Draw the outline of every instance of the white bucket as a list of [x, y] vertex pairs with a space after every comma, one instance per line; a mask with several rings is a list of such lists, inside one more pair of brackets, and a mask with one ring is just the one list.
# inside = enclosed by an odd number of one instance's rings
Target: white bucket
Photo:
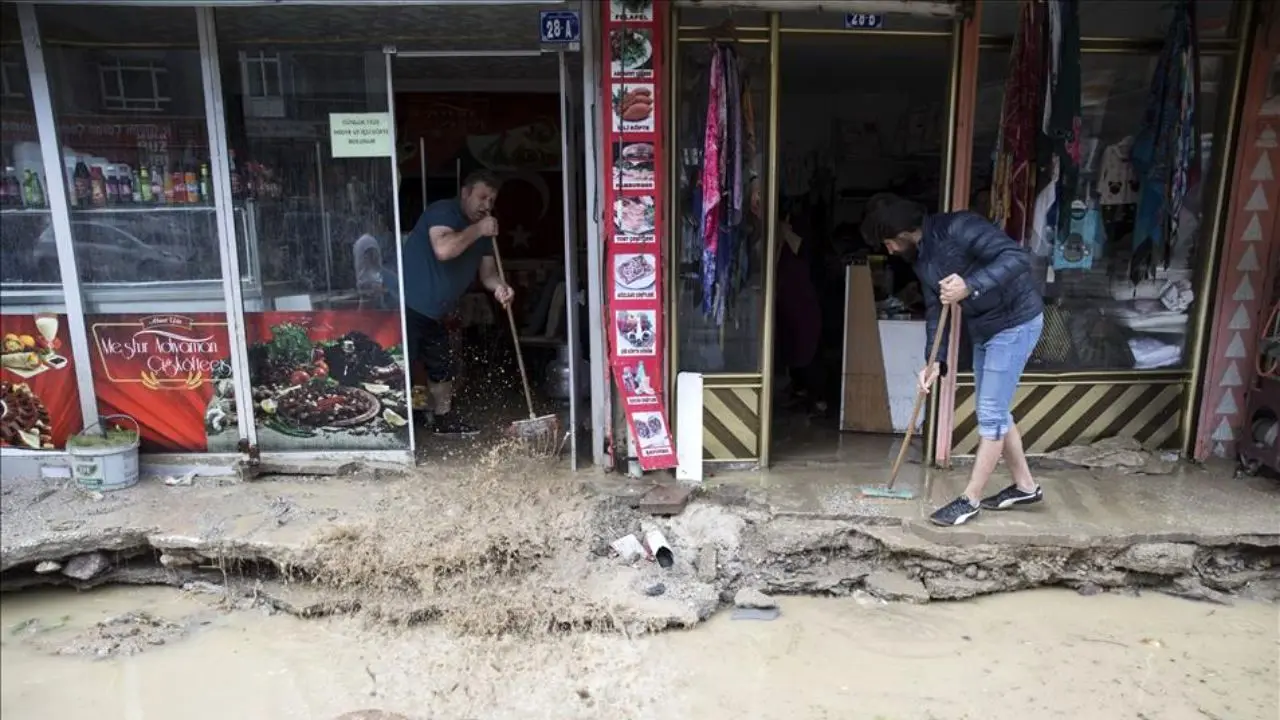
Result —
[[[126, 420], [133, 425], [136, 439], [128, 446], [94, 446], [78, 447], [68, 441], [67, 451], [70, 456], [73, 479], [83, 488], [98, 491], [109, 491], [127, 488], [136, 484], [139, 477], [139, 450], [140, 428], [135, 419], [125, 415], [108, 415], [101, 418], [100, 423], [111, 419]], [[95, 425], [82, 431], [80, 435], [88, 433]]]

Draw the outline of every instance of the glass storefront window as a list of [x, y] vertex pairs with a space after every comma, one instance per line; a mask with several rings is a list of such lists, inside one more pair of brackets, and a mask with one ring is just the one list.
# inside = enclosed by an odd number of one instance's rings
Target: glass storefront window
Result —
[[[1073, 226], [1096, 239], [1086, 259], [1075, 258], [1058, 243], [1034, 258], [1033, 269], [1046, 297], [1046, 327], [1028, 370], [1051, 372], [1185, 369], [1191, 360], [1185, 354], [1196, 304], [1205, 300], [1193, 296], [1200, 277], [1212, 213], [1212, 170], [1218, 151], [1218, 130], [1230, 92], [1231, 62], [1224, 56], [1201, 55], [1199, 99], [1200, 161], [1187, 194], [1176, 235], [1148, 253], [1132, 241], [1139, 184], [1126, 158], [1133, 139], [1140, 131], [1157, 60], [1156, 56], [1089, 52], [1082, 54], [1082, 163], [1077, 199], [1084, 203]], [[984, 213], [989, 212], [992, 171], [1008, 50], [988, 50], [981, 55], [975, 129], [971, 208]], [[969, 370], [962, 354], [961, 370]], [[1099, 233], [1084, 230], [1096, 226]]]
[[39, 18], [67, 185], [73, 241], [80, 277], [90, 301], [95, 298], [95, 285], [144, 283], [165, 284], [197, 280], [218, 280], [220, 271], [200, 56], [195, 11], [184, 9], [77, 6], [39, 8]]
[[677, 184], [674, 260], [677, 266], [676, 305], [668, 311], [676, 316], [677, 361], [679, 370], [709, 373], [759, 373], [762, 369], [763, 302], [765, 233], [764, 228], [765, 156], [768, 144], [769, 45], [763, 43], [735, 44], [741, 87], [750, 100], [754, 118], [750, 133], [752, 142], [744, 144], [740, 190], [743, 198], [741, 221], [720, 231], [721, 244], [730, 243], [736, 250], [721, 260], [728, 263], [724, 283], [722, 320], [718, 320], [704, 291], [702, 241], [700, 235], [701, 173], [709, 90], [712, 49], [708, 42], [678, 42], [677, 154], [673, 179]]
[[[1079, 4], [1080, 29], [1082, 38], [1104, 38], [1110, 40], [1161, 40], [1173, 12], [1172, 3], [1143, 0], [1082, 0]], [[1196, 5], [1197, 21], [1200, 37], [1204, 39], [1221, 39], [1229, 36], [1235, 14], [1243, 3], [1239, 0], [1198, 0]], [[982, 11], [982, 35], [1012, 37], [1016, 29], [1020, 3], [1013, 0], [985, 0]]]
[[50, 213], [46, 194], [47, 182], [37, 130], [29, 79], [17, 10], [13, 5], [2, 5], [0, 31], [0, 165], [3, 169], [0, 188], [0, 283], [7, 292], [29, 290], [36, 286], [56, 286], [60, 283], [56, 253], [50, 228]]
[[[250, 379], [259, 447], [264, 451], [408, 449], [410, 415], [405, 384], [394, 208], [396, 189], [393, 183], [385, 56], [374, 28], [385, 28], [384, 39], [398, 33], [390, 24], [410, 11], [391, 8], [236, 8], [215, 12], [230, 161], [232, 204], [247, 221], [236, 224], [236, 242], [243, 272]], [[331, 134], [335, 123], [359, 123], [385, 131], [387, 142], [370, 150], [340, 144]], [[233, 443], [235, 432], [223, 432], [210, 442]]]

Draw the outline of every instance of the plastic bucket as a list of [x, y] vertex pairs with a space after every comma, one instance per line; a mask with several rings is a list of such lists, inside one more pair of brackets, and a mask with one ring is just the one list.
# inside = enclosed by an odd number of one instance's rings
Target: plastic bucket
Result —
[[83, 488], [98, 491], [109, 491], [127, 488], [136, 484], [139, 477], [139, 451], [140, 428], [135, 419], [126, 415], [108, 415], [101, 418], [100, 423], [85, 429], [79, 435], [85, 435], [94, 428], [109, 420], [126, 420], [134, 426], [135, 438], [131, 444], [120, 446], [77, 446], [70, 441], [67, 445], [67, 451], [71, 459], [72, 478]]

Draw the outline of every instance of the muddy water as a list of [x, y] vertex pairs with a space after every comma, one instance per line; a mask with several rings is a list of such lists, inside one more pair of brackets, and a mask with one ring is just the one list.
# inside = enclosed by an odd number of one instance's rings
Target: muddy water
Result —
[[[371, 628], [354, 619], [306, 620], [254, 611], [222, 612], [207, 600], [160, 588], [114, 588], [83, 594], [48, 592], [6, 596], [0, 604], [0, 714], [7, 720], [327, 719], [358, 709], [385, 709], [416, 718], [602, 718], [843, 720], [1105, 718], [1274, 720], [1280, 712], [1277, 681], [1280, 623], [1276, 607], [1248, 604], [1225, 608], [1154, 596], [1081, 596], [1061, 591], [1030, 592], [963, 603], [917, 607], [879, 604], [868, 600], [783, 598], [781, 619], [771, 622], [734, 621], [724, 614], [696, 630], [635, 640], [613, 636], [577, 636], [539, 642], [451, 638], [440, 630]], [[95, 623], [137, 610], [174, 625], [119, 626], [105, 635]], [[95, 659], [85, 655], [105, 648], [136, 654]]]

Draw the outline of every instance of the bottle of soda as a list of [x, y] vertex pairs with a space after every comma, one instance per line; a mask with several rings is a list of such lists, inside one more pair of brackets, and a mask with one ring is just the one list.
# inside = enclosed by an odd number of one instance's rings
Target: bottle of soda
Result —
[[213, 201], [209, 168], [207, 164], [201, 164], [200, 168], [199, 187], [199, 194], [201, 202], [211, 204]]
[[186, 199], [189, 204], [199, 203], [201, 199], [199, 181], [196, 169], [194, 165], [188, 164], [185, 169], [184, 174], [184, 180], [186, 191]]
[[16, 193], [14, 192], [16, 179], [15, 177], [16, 170], [12, 167], [6, 167], [0, 180], [0, 205], [7, 208], [21, 205], [21, 190], [19, 186]]
[[103, 207], [107, 205], [109, 201], [108, 187], [102, 166], [94, 166], [90, 172], [91, 204], [95, 207]]
[[44, 195], [42, 185], [38, 174], [27, 169], [23, 188], [25, 205], [30, 208], [43, 208], [45, 204]]
[[149, 170], [144, 164], [139, 171], [136, 184], [138, 192], [138, 202], [149, 204], [154, 201], [153, 188]]
[[73, 193], [76, 199], [74, 204], [80, 207], [86, 207], [91, 203], [92, 195], [92, 176], [85, 162], [81, 160], [77, 162], [73, 177]]
[[130, 170], [131, 203], [138, 204], [143, 203], [142, 194], [142, 186], [140, 172], [136, 170]]
[[234, 199], [240, 199], [243, 193], [242, 180], [236, 164], [236, 155], [234, 150], [230, 150], [229, 154], [230, 176], [231, 194]]
[[187, 200], [186, 195], [185, 173], [177, 166], [173, 172], [172, 170], [171, 176], [173, 191], [172, 204], [185, 204]]
[[152, 167], [151, 179], [152, 187], [152, 202], [159, 204], [165, 204], [167, 201], [165, 189], [166, 181], [166, 174], [162, 165], [157, 164]]

